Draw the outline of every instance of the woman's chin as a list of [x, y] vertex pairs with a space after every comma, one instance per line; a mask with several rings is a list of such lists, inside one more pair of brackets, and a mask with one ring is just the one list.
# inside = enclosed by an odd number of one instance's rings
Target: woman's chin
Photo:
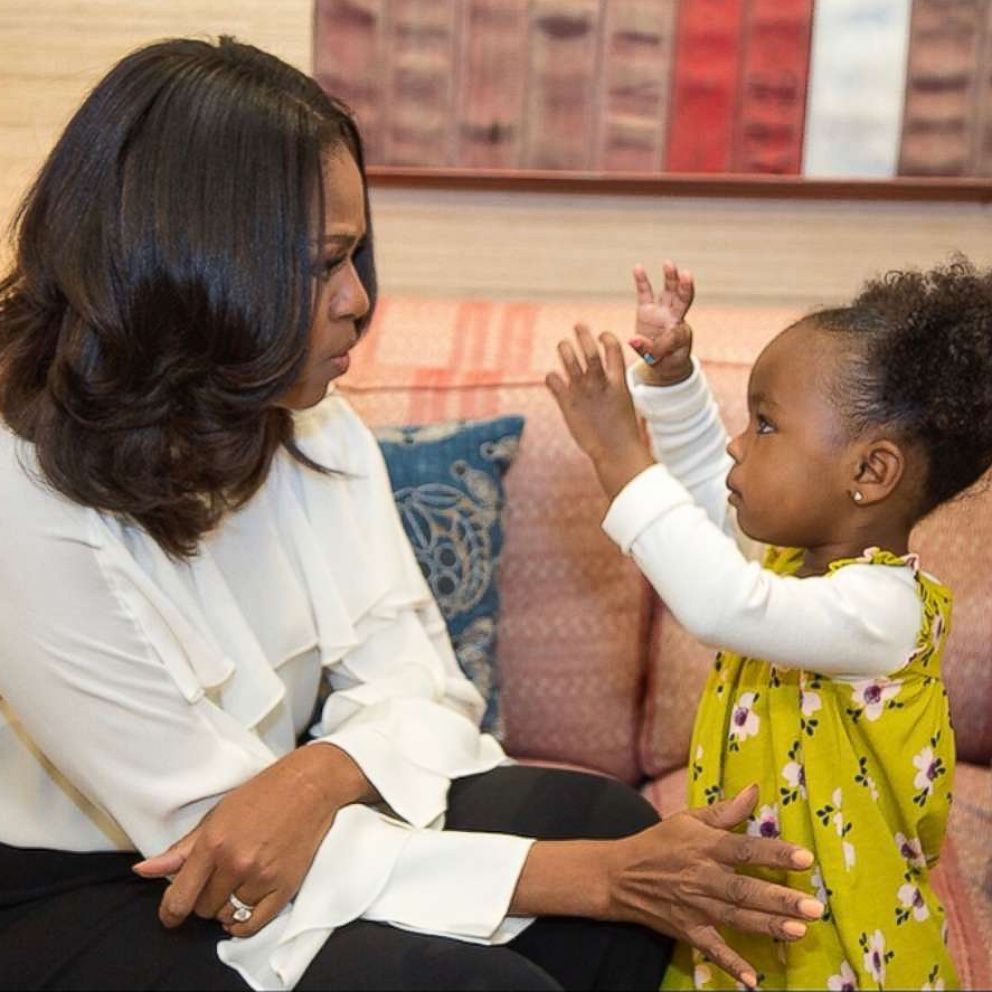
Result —
[[331, 382], [336, 376], [322, 376], [312, 382], [295, 385], [280, 398], [276, 405], [280, 407], [294, 411], [300, 411], [308, 409], [320, 403], [326, 396]]

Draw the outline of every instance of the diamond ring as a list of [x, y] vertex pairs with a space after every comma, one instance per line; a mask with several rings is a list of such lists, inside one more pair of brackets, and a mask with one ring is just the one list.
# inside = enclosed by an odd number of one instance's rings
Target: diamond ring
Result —
[[232, 893], [228, 898], [229, 903], [234, 909], [233, 917], [234, 921], [241, 923], [247, 922], [251, 917], [255, 907], [249, 905], [241, 901], [237, 896]]

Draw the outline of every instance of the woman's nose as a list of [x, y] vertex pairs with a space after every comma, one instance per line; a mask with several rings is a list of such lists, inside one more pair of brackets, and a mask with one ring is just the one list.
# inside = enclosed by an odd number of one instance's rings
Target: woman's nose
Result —
[[343, 319], [348, 318], [358, 320], [366, 315], [370, 306], [369, 296], [353, 262], [349, 261], [342, 273], [342, 279], [334, 294], [332, 302], [332, 314], [335, 319]]

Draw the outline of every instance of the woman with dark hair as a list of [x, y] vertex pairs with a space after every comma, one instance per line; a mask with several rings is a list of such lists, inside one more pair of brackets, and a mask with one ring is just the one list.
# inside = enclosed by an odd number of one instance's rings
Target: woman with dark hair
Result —
[[126, 56], [92, 91], [55, 147], [21, 208], [14, 264], [0, 286], [0, 951], [0, 987], [168, 989], [317, 988], [656, 988], [668, 958], [668, 935], [688, 940], [745, 981], [755, 978], [715, 932], [717, 923], [794, 939], [795, 919], [813, 919], [820, 909], [801, 893], [737, 875], [741, 863], [808, 868], [811, 855], [788, 844], [730, 834], [755, 802], [752, 792], [661, 822], [634, 792], [604, 777], [514, 765], [478, 726], [482, 701], [457, 667], [442, 620], [401, 531], [376, 443], [332, 387], [373, 314], [376, 285], [360, 136], [349, 114], [303, 74], [255, 48], [223, 40], [162, 42]]

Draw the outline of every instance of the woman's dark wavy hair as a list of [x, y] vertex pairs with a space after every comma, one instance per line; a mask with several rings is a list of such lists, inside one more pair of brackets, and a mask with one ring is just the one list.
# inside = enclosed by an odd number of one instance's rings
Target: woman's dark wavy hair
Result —
[[924, 272], [896, 270], [866, 284], [850, 306], [819, 311], [809, 316], [816, 326], [848, 335], [854, 345], [835, 383], [836, 399], [853, 432], [858, 434], [881, 427], [919, 448], [926, 458], [927, 473], [918, 508], [920, 517], [974, 485], [992, 465], [992, 272], [978, 270], [960, 255], [947, 265]]
[[[313, 244], [323, 220], [322, 159], [339, 149], [351, 154], [364, 178], [362, 143], [351, 114], [303, 73], [255, 48], [224, 37], [216, 43], [177, 39], [154, 44], [126, 56], [99, 82], [71, 120], [17, 212], [13, 267], [0, 282], [0, 414], [15, 433], [34, 443], [40, 468], [49, 485], [77, 503], [122, 516], [142, 526], [170, 556], [189, 557], [225, 512], [247, 501], [264, 481], [279, 445], [316, 470], [294, 442], [292, 415], [274, 405], [299, 376], [305, 360], [315, 295]], [[370, 230], [355, 254], [355, 267], [374, 307], [376, 283]], [[371, 320], [372, 306], [357, 330]]]

